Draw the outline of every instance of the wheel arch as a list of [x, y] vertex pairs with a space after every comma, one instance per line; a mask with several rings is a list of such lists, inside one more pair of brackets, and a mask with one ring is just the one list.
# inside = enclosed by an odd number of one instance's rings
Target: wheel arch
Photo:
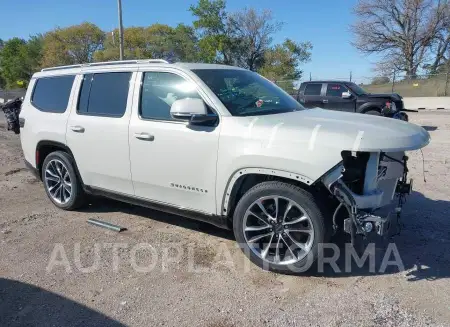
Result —
[[232, 214], [235, 207], [241, 196], [249, 189], [255, 185], [262, 182], [272, 180], [276, 180], [288, 182], [304, 188], [309, 188], [315, 181], [303, 175], [296, 173], [274, 169], [262, 168], [242, 168], [235, 172], [230, 178], [223, 194], [220, 209], [220, 215], [228, 216], [229, 219], [232, 219]]
[[39, 173], [40, 179], [42, 175], [42, 165], [46, 157], [51, 153], [57, 151], [62, 151], [68, 153], [73, 159], [73, 165], [76, 173], [82, 184], [84, 185], [80, 174], [77, 166], [75, 158], [70, 148], [66, 145], [60, 142], [48, 140], [42, 140], [37, 143], [35, 152], [36, 168]]
[[378, 103], [368, 102], [370, 103], [366, 103], [359, 107], [357, 111], [359, 113], [363, 113], [363, 114], [367, 112], [372, 110], [377, 111], [381, 113], [382, 109], [379, 103]]

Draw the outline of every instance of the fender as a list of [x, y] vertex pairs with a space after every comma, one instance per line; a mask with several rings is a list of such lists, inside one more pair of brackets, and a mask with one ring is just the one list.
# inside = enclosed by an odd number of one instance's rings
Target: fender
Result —
[[297, 181], [302, 183], [306, 186], [312, 185], [315, 181], [303, 175], [297, 173], [293, 173], [285, 171], [273, 169], [259, 168], [244, 168], [235, 172], [228, 181], [226, 189], [222, 197], [222, 203], [221, 207], [220, 214], [226, 215], [229, 207], [229, 202], [232, 195], [232, 191], [240, 178], [246, 175], [253, 174], [257, 174], [273, 176], [281, 177]]
[[364, 113], [367, 111], [372, 110], [376, 110], [381, 112], [382, 108], [382, 104], [379, 102], [367, 102], [365, 103], [356, 109], [356, 112], [359, 113]]
[[38, 163], [38, 159], [43, 162], [44, 161], [39, 159], [39, 151], [41, 147], [48, 146], [57, 147], [62, 149], [66, 152], [70, 154], [70, 155], [73, 159], [73, 163], [75, 171], [79, 179], [84, 188], [84, 185], [83, 180], [79, 172], [75, 158], [72, 152], [68, 146], [67, 145], [60, 142], [46, 140], [42, 140], [37, 143], [36, 148], [36, 163], [35, 161], [37, 171], [38, 171], [40, 175], [41, 165], [41, 163]]

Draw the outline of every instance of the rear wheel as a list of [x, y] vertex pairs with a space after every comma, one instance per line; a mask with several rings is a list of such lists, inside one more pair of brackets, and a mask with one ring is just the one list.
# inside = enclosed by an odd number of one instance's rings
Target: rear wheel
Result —
[[325, 228], [323, 215], [312, 195], [303, 189], [290, 184], [279, 182], [265, 182], [255, 186], [246, 193], [239, 202], [234, 213], [233, 222], [234, 234], [242, 249], [252, 262], [264, 269], [283, 273], [307, 271], [318, 258], [318, 244], [324, 242], [325, 234]]
[[66, 153], [61, 151], [57, 151], [49, 154], [45, 159], [42, 168], [42, 180], [44, 183], [44, 187], [48, 197], [57, 207], [66, 210], [73, 210], [84, 204], [85, 195], [78, 177], [75, 171], [72, 157]]

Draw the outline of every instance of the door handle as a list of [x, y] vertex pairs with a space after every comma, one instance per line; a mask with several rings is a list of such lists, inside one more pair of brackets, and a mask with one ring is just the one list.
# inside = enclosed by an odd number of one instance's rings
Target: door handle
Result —
[[78, 133], [84, 133], [85, 129], [84, 127], [76, 125], [77, 126], [70, 126], [71, 130]]
[[321, 101], [324, 103], [328, 103], [328, 100], [325, 99]]
[[135, 138], [142, 140], [148, 141], [152, 141], [154, 140], [154, 136], [147, 133], [136, 133], [134, 134]]

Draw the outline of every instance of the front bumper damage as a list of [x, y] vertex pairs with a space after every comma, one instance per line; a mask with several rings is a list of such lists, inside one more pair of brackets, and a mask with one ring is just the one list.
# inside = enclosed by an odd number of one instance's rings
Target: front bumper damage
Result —
[[345, 210], [345, 218], [342, 225], [343, 230], [352, 235], [352, 242], [356, 234], [366, 235], [373, 233], [383, 236], [392, 236], [400, 231], [400, 218], [405, 197], [412, 192], [412, 180], [408, 181], [407, 157], [401, 152], [385, 154], [387, 153], [371, 153], [363, 170], [364, 175], [360, 182], [361, 189], [356, 191], [344, 181], [343, 177], [346, 167], [341, 163], [321, 179], [324, 184], [339, 202], [333, 216], [333, 227], [336, 231], [339, 227], [336, 218], [341, 210]]

